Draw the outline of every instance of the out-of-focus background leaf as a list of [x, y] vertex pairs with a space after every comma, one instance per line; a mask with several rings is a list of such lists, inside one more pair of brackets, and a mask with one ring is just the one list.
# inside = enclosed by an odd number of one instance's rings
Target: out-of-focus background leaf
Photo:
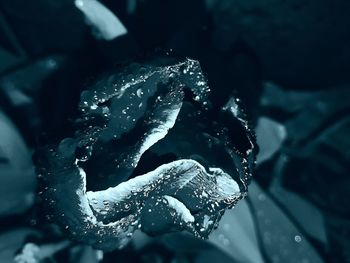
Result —
[[24, 141], [11, 120], [2, 112], [0, 112], [0, 181], [0, 217], [19, 214], [25, 212], [34, 204], [36, 184], [36, 177], [34, 173], [34, 168], [31, 159], [31, 153]]

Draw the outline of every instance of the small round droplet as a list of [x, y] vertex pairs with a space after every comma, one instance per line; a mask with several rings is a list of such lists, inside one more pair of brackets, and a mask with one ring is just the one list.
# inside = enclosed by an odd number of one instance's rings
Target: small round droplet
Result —
[[294, 237], [295, 242], [300, 243], [302, 240], [301, 236], [297, 235]]

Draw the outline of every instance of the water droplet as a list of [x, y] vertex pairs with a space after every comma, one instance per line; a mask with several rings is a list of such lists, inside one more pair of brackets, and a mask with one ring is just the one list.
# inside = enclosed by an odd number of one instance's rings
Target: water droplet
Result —
[[300, 243], [302, 240], [301, 236], [297, 235], [294, 237], [295, 242]]
[[137, 89], [136, 93], [139, 98], [141, 98], [143, 94], [143, 91], [141, 89]]

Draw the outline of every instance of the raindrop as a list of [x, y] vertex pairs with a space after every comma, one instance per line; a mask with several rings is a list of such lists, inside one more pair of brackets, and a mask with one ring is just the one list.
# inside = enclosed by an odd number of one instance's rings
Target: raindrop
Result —
[[297, 235], [294, 237], [295, 242], [300, 243], [302, 240], [301, 236]]
[[140, 99], [143, 94], [143, 91], [140, 89], [139, 88], [136, 92], [137, 95]]

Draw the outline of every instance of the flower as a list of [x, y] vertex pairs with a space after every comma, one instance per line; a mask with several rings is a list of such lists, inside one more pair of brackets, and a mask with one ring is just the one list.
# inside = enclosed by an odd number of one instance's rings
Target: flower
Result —
[[147, 234], [154, 235], [169, 232], [185, 230], [201, 238], [206, 238], [217, 225], [225, 210], [232, 207], [246, 195], [255, 161], [255, 140], [246, 117], [241, 108], [239, 99], [227, 98], [227, 104], [220, 109], [215, 109], [208, 98], [210, 91], [205, 77], [198, 62], [190, 59], [178, 62], [166, 57], [164, 61], [153, 61], [146, 64], [132, 64], [123, 73], [113, 73], [105, 76], [88, 89], [82, 92], [79, 106], [80, 116], [75, 122], [76, 130], [72, 137], [63, 139], [58, 143], [53, 143], [38, 150], [37, 171], [41, 179], [41, 193], [48, 217], [55, 223], [59, 225], [72, 240], [85, 243], [102, 250], [111, 250], [125, 246], [135, 230], [139, 228]]

